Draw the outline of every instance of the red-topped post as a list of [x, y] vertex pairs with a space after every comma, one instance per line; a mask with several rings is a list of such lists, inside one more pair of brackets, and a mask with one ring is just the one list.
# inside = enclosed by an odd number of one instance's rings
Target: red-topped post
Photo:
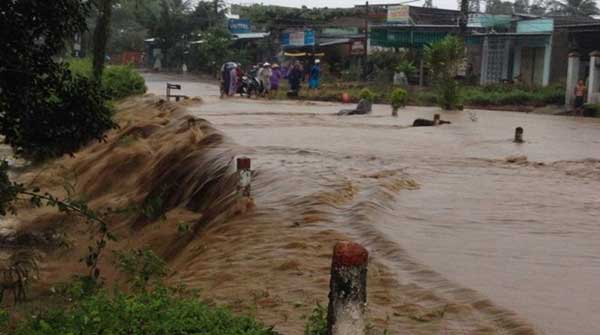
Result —
[[246, 197], [250, 197], [251, 183], [252, 174], [251, 171], [251, 162], [250, 158], [246, 157], [238, 157], [236, 161], [237, 165], [237, 170], [239, 177], [239, 183], [238, 188], [241, 194]]
[[367, 283], [368, 252], [364, 247], [359, 244], [347, 241], [343, 241], [336, 244], [334, 248], [332, 260], [328, 311], [328, 335], [364, 335], [367, 323], [365, 313], [367, 293], [366, 287]]

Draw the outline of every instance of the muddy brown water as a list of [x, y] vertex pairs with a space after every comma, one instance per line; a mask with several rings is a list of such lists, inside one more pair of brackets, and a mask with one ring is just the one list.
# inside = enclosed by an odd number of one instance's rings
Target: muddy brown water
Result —
[[[345, 232], [368, 245], [372, 253], [396, 270], [399, 280], [410, 278], [439, 293], [452, 295], [460, 301], [462, 288], [470, 289], [524, 318], [542, 334], [600, 334], [600, 181], [600, 119], [475, 110], [442, 113], [442, 118], [453, 124], [434, 128], [407, 128], [417, 116], [431, 118], [438, 109], [409, 107], [400, 111], [399, 118], [393, 118], [388, 106], [376, 105], [371, 115], [338, 117], [333, 114], [344, 106], [340, 104], [249, 100], [244, 98], [219, 100], [217, 86], [176, 76], [146, 75], [149, 91], [161, 95], [167, 80], [183, 83], [185, 94], [204, 97], [204, 104], [188, 108], [194, 115], [207, 119], [238, 143], [246, 147], [258, 176], [255, 196], [259, 210], [273, 213], [290, 211], [301, 206], [308, 215], [317, 213], [324, 224]], [[371, 180], [396, 172], [407, 174], [419, 184], [419, 189], [395, 193]], [[333, 189], [348, 190], [336, 206], [312, 208], [303, 195]], [[524, 127], [525, 144], [512, 144], [511, 139], [516, 126]], [[407, 263], [419, 265], [420, 271], [407, 267]], [[506, 158], [511, 156], [525, 156], [510, 162]], [[465, 292], [464, 301], [472, 299]]]

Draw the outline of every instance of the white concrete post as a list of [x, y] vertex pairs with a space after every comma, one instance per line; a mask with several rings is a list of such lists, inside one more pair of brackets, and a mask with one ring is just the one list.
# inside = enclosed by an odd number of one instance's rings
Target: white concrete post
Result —
[[566, 93], [565, 95], [566, 99], [565, 104], [568, 109], [572, 107], [574, 102], [575, 96], [575, 92], [574, 92], [577, 82], [579, 78], [580, 54], [576, 52], [571, 52], [569, 55], [568, 64], [568, 68], [566, 82]]
[[597, 50], [590, 53], [590, 71], [588, 87], [588, 103], [600, 103], [600, 51]]
[[511, 80], [512, 79], [513, 80], [520, 75], [521, 71], [521, 61], [522, 55], [521, 50], [522, 52], [522, 47], [520, 46], [515, 46], [513, 66], [513, 71]]
[[329, 299], [327, 323], [327, 335], [365, 335], [367, 323], [365, 312], [366, 307], [367, 289], [367, 277], [368, 251], [362, 246], [356, 243], [346, 241], [335, 244], [332, 260]]
[[547, 41], [545, 45], [544, 52], [544, 65], [542, 83], [543, 86], [548, 86], [550, 79], [551, 70], [551, 66], [552, 44], [552, 36], [550, 36]]
[[487, 83], [487, 69], [489, 54], [488, 56], [489, 50], [489, 43], [488, 36], [485, 36], [482, 48], [481, 61], [480, 81], [480, 85], [486, 85]]
[[240, 178], [238, 186], [239, 191], [242, 196], [248, 197], [252, 194], [250, 192], [251, 190], [251, 180], [252, 176], [251, 169], [251, 162], [250, 158], [244, 157], [238, 157], [237, 160], [237, 170]]

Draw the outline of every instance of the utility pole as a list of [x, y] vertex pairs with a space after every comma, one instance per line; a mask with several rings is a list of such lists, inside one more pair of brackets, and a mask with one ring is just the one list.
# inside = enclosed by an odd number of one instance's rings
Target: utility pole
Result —
[[368, 58], [369, 26], [369, 3], [370, 2], [366, 1], [365, 6], [365, 12], [364, 33], [364, 45], [363, 66], [363, 76], [366, 81], [367, 75], [367, 70], [368, 72], [367, 65]]
[[461, 0], [460, 4], [460, 8], [459, 29], [459, 33], [463, 40], [466, 40], [467, 34], [468, 13], [469, 11], [469, 0]]

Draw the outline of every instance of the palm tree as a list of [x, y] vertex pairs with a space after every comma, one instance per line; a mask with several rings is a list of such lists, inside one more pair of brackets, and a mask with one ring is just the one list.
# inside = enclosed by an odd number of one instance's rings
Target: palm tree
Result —
[[562, 1], [554, 1], [553, 6], [556, 8], [552, 11], [555, 13], [564, 15], [583, 16], [591, 16], [600, 14], [600, 11], [597, 6], [595, 0], [564, 0]]

